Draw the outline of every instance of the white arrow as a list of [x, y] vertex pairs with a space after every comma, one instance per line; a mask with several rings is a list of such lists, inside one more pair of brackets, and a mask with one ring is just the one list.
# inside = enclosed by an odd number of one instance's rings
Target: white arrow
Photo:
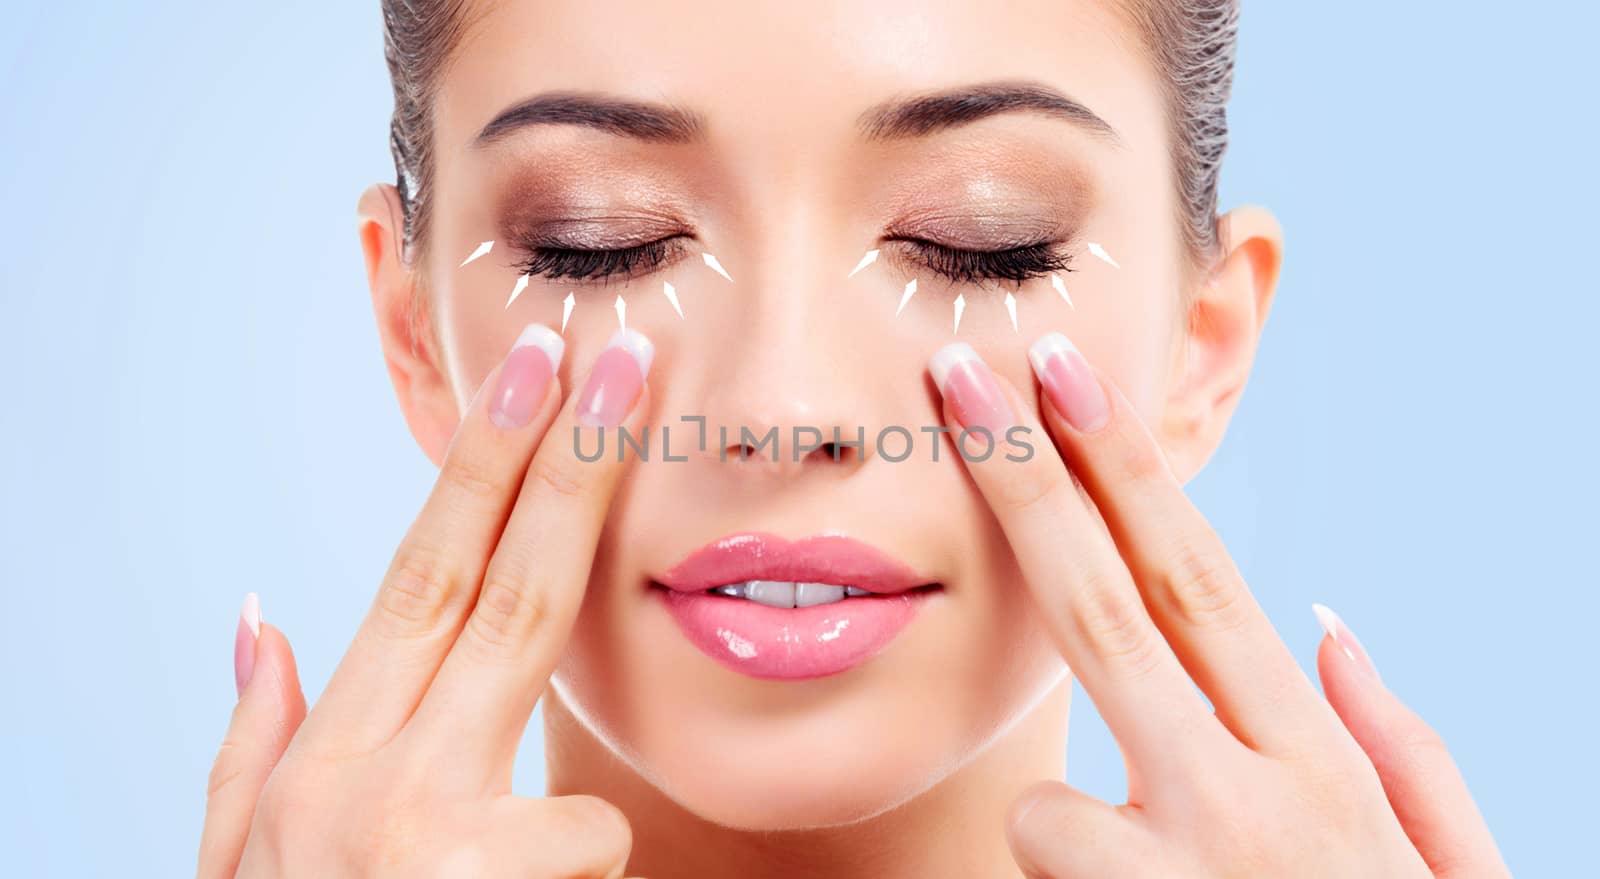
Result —
[[468, 264], [489, 253], [494, 245], [494, 241], [486, 241], [479, 244], [475, 251], [460, 264], [461, 268]]
[[966, 306], [963, 293], [954, 300], [954, 324], [953, 333], [958, 333], [962, 316]]
[[874, 249], [866, 252], [865, 254], [847, 277], [852, 277], [866, 267], [874, 262], [879, 257], [879, 249]]
[[903, 295], [896, 312], [897, 317], [916, 292], [917, 284], [917, 280], [913, 279], [905, 286]]
[[684, 316], [673, 285], [669, 282], [663, 282], [663, 293], [677, 313], [680, 318]]
[[529, 285], [530, 279], [529, 275], [525, 274], [519, 277], [510, 296], [507, 301], [505, 307], [508, 309]]
[[1075, 306], [1063, 282], [1058, 274], [1051, 273], [1051, 282], [1053, 287], [1066, 302], [1069, 306], [1075, 310]]
[[1017, 305], [1015, 297], [1012, 293], [1008, 292], [1005, 298], [1004, 303], [1008, 313], [1015, 332], [1020, 332], [1018, 326], [1017, 309]]
[[615, 308], [619, 321], [619, 328], [626, 329], [625, 315], [626, 311], [626, 304], [620, 294], [616, 297], [615, 304]]
[[1118, 264], [1106, 251], [1101, 245], [1093, 242], [1088, 242], [1087, 247], [1091, 254], [1116, 268], [1121, 268]]
[[575, 302], [575, 298], [574, 293], [570, 292], [563, 301], [563, 311], [561, 327], [561, 332], [564, 334], [567, 324], [573, 310]]
[[716, 257], [708, 253], [704, 253], [703, 258], [706, 265], [726, 279], [731, 282], [732, 278], [722, 266]]

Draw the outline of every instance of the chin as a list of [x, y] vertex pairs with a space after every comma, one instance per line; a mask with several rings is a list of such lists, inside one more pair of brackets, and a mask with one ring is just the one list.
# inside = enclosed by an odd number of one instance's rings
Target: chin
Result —
[[973, 753], [980, 743], [956, 705], [943, 704], [925, 682], [893, 686], [866, 667], [848, 674], [802, 682], [753, 681], [711, 666], [699, 655], [682, 658], [690, 666], [673, 675], [673, 664], [657, 667], [647, 684], [630, 675], [598, 677], [570, 656], [551, 682], [563, 704], [602, 746], [668, 799], [707, 822], [738, 830], [779, 831], [846, 825], [872, 818], [930, 789]]
[[665, 766], [653, 766], [662, 792], [688, 811], [711, 823], [743, 831], [791, 831], [851, 825], [880, 815], [926, 791], [943, 776], [942, 762], [927, 755], [910, 755], [890, 744], [851, 748], [851, 738], [841, 736], [833, 746], [813, 746], [802, 756], [779, 746], [706, 749]]
[[653, 664], [621, 668], [615, 642], [608, 651], [571, 649], [552, 682], [563, 704], [607, 751], [677, 806], [707, 822], [736, 830], [773, 832], [844, 826], [872, 819], [925, 794], [975, 759], [1024, 717], [1062, 680], [1066, 668], [1042, 640], [1034, 649], [1019, 648], [1001, 665], [964, 664], [960, 649], [944, 654], [919, 650], [895, 651], [844, 674], [804, 681], [760, 681], [722, 669], [691, 650], [657, 655]]

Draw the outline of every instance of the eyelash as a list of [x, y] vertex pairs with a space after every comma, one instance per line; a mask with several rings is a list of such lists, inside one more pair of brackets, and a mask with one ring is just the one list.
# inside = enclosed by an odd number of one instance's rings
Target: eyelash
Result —
[[1045, 242], [999, 250], [975, 250], [955, 248], [922, 239], [896, 239], [917, 251], [920, 259], [928, 268], [956, 283], [971, 283], [994, 281], [1020, 283], [1058, 271], [1071, 271], [1072, 257], [1050, 242]]
[[678, 235], [630, 247], [611, 249], [589, 249], [532, 245], [522, 248], [527, 255], [517, 268], [524, 274], [555, 279], [569, 279], [577, 281], [602, 280], [618, 275], [628, 276], [653, 270], [675, 257], [681, 247]]
[[[955, 248], [922, 239], [896, 239], [916, 251], [922, 263], [935, 272], [956, 283], [995, 281], [1020, 283], [1057, 271], [1071, 271], [1072, 257], [1048, 242], [1000, 250], [974, 250]], [[604, 280], [617, 275], [628, 276], [653, 270], [675, 257], [680, 247], [678, 235], [630, 247], [613, 249], [588, 249], [532, 245], [523, 248], [527, 256], [518, 266], [521, 273], [532, 276], [579, 281]]]

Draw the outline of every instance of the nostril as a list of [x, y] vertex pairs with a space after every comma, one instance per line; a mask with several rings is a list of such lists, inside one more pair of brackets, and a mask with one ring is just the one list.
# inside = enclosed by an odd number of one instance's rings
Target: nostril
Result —
[[725, 461], [792, 465], [796, 464], [815, 465], [840, 463], [859, 464], [865, 461], [865, 440], [860, 436], [852, 436], [847, 433], [838, 434], [838, 439], [823, 442], [818, 429], [810, 428], [798, 430], [790, 437], [775, 429], [753, 441], [748, 435], [742, 438], [744, 442], [730, 442], [721, 449], [720, 459]]
[[815, 458], [820, 461], [847, 463], [854, 463], [860, 461], [861, 449], [855, 443], [844, 443], [826, 442], [814, 452]]

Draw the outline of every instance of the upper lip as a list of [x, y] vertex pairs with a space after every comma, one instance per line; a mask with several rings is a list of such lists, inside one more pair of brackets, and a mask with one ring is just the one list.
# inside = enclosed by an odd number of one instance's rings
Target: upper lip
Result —
[[823, 583], [855, 587], [882, 594], [899, 593], [933, 583], [903, 563], [862, 542], [840, 535], [824, 534], [791, 541], [775, 535], [749, 532], [730, 535], [696, 550], [654, 581], [677, 592], [695, 592], [751, 580]]

